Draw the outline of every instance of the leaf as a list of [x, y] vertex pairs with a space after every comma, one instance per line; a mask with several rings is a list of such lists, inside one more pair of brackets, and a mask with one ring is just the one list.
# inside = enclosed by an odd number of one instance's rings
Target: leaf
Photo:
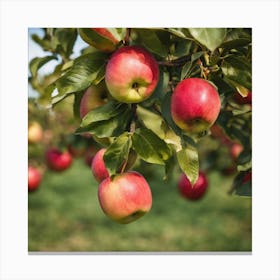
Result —
[[252, 80], [251, 73], [251, 66], [249, 62], [247, 62], [245, 57], [242, 57], [230, 56], [226, 58], [222, 61], [221, 67], [222, 71], [225, 76], [226, 80], [236, 87], [241, 86], [246, 88], [247, 89], [251, 90], [251, 84]]
[[182, 68], [181, 75], [181, 80], [186, 79], [184, 78], [188, 77], [188, 75], [191, 69], [192, 65], [192, 61], [188, 61]]
[[180, 135], [181, 134], [181, 130], [177, 127], [172, 118], [171, 113], [171, 99], [172, 95], [171, 93], [167, 93], [162, 101], [161, 106], [161, 110], [163, 118], [165, 119], [168, 124], [173, 130], [176, 134]]
[[88, 132], [100, 138], [109, 137], [115, 137], [120, 135], [125, 131], [127, 130], [129, 126], [133, 116], [133, 114], [132, 110], [128, 107], [125, 108], [119, 111], [115, 114], [110, 116], [112, 117], [104, 120], [101, 120], [89, 123], [86, 127], [84, 123], [83, 122], [83, 126], [82, 126], [76, 130], [76, 134]]
[[233, 49], [238, 48], [249, 45], [251, 43], [251, 39], [247, 38], [239, 38], [241, 39], [236, 39], [227, 41], [221, 44], [220, 47], [224, 49], [224, 51]]
[[245, 182], [244, 181], [245, 177], [248, 176], [248, 172], [242, 172], [242, 171], [238, 173], [234, 179], [230, 192], [230, 193], [234, 192], [236, 194], [240, 196], [252, 196], [252, 180], [250, 179]]
[[81, 127], [85, 127], [91, 124], [92, 123], [100, 121], [108, 120], [124, 112], [128, 107], [128, 105], [123, 103], [119, 103], [114, 101], [109, 101], [109, 102], [102, 106], [96, 108], [90, 111], [82, 120]]
[[52, 43], [53, 47], [57, 52], [62, 54], [64, 57], [69, 58], [69, 57], [72, 53], [74, 44], [77, 38], [77, 29], [75, 28], [57, 28], [54, 30], [54, 34], [52, 39]]
[[200, 43], [206, 47], [210, 50], [213, 51], [222, 44], [225, 38], [226, 34], [226, 28], [189, 28], [189, 31], [194, 38]]
[[154, 30], [144, 29], [137, 29], [137, 33], [139, 36], [141, 41], [145, 48], [154, 53], [162, 57], [166, 57], [168, 54], [168, 50], [165, 45], [163, 45], [159, 38]]
[[31, 60], [29, 65], [31, 74], [34, 77], [38, 76], [37, 75], [38, 70], [47, 63], [52, 60], [57, 60], [57, 57], [55, 56], [47, 56], [45, 57], [35, 57], [35, 58]]
[[178, 163], [181, 169], [187, 177], [191, 183], [192, 185], [197, 181], [199, 173], [199, 162], [198, 153], [197, 149], [193, 146], [191, 145], [187, 145], [187, 147], [186, 147], [181, 150], [177, 152], [177, 157]]
[[131, 136], [127, 133], [129, 132], [125, 132], [118, 137], [114, 140], [114, 141], [107, 149], [103, 157], [105, 164], [110, 176], [115, 175], [125, 160], [127, 160], [131, 146], [132, 142], [131, 141]]
[[93, 82], [94, 84], [96, 79], [100, 80], [100, 76], [103, 76], [104, 66], [106, 62], [105, 60], [107, 56], [99, 52], [95, 52], [81, 56], [74, 60], [73, 66], [61, 77], [55, 81], [55, 85], [58, 91], [58, 96], [61, 97], [68, 94], [78, 92], [88, 88]]
[[165, 141], [160, 138], [153, 132], [149, 129], [143, 128], [139, 129], [137, 129], [134, 133], [132, 137], [132, 144], [134, 149], [143, 160], [147, 162], [157, 164], [164, 165], [167, 160], [169, 159], [172, 154], [172, 152], [170, 148], [165, 142]]

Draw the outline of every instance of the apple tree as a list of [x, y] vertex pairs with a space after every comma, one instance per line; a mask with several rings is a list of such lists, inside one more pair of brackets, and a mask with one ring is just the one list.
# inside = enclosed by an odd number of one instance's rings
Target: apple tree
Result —
[[[110, 178], [126, 172], [126, 166], [132, 153], [145, 162], [163, 166], [165, 170], [165, 178], [169, 177], [174, 167], [178, 165], [192, 187], [196, 183], [205, 160], [209, 160], [206, 167], [221, 170], [225, 167], [217, 164], [221, 159], [218, 149], [207, 152], [208, 159], [203, 152], [208, 149], [202, 145], [207, 138], [217, 140], [221, 148], [225, 146], [234, 154], [234, 179], [229, 193], [251, 197], [252, 111], [252, 37], [250, 28], [44, 28], [44, 36], [33, 35], [33, 40], [46, 52], [46, 56], [34, 58], [30, 63], [30, 72], [29, 83], [39, 93], [37, 103], [48, 108], [54, 108], [70, 99], [77, 125], [73, 131], [75, 135], [89, 135], [105, 149], [103, 159]], [[41, 77], [37, 76], [39, 69], [51, 60], [57, 60], [57, 65], [51, 74]], [[79, 36], [87, 44], [78, 57], [72, 58], [73, 48]], [[233, 145], [239, 145], [240, 150], [233, 151]]]

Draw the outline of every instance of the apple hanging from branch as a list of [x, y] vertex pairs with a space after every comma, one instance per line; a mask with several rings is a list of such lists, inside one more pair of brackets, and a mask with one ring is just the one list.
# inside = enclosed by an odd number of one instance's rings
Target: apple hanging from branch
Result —
[[218, 93], [214, 86], [205, 80], [200, 78], [188, 78], [178, 83], [172, 95], [171, 102], [171, 115], [176, 125], [186, 132], [190, 134], [198, 134], [207, 130], [213, 125], [217, 118], [220, 112], [221, 104], [220, 98]]
[[105, 80], [107, 87], [113, 98], [124, 103], [138, 103], [143, 101], [150, 97], [155, 89], [159, 80], [159, 70], [157, 62], [153, 56], [148, 51], [141, 47], [135, 46], [126, 46], [120, 48], [112, 55], [107, 64], [105, 74]]
[[150, 210], [152, 206], [152, 193], [150, 188], [147, 182], [143, 176], [139, 173], [134, 171], [129, 171], [124, 173], [109, 177], [101, 182], [98, 188], [98, 197], [101, 207], [103, 211], [108, 217], [117, 222], [122, 224], [126, 224], [134, 221], [140, 218]]

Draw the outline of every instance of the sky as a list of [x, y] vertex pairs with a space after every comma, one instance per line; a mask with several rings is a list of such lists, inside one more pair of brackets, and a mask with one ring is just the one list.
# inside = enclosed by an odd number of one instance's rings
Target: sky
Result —
[[[31, 38], [33, 34], [37, 34], [41, 39], [44, 35], [44, 31], [40, 28], [29, 28], [28, 33], [28, 61], [30, 62], [33, 58], [38, 57], [43, 57], [51, 54], [50, 52], [46, 52], [36, 43]], [[73, 49], [73, 53], [70, 58], [74, 58], [80, 55], [80, 51], [88, 45], [78, 36], [75, 44]], [[43, 66], [39, 71], [39, 75], [43, 75], [51, 73], [55, 67], [58, 63], [58, 61], [54, 60], [52, 60]], [[38, 96], [37, 92], [33, 90], [31, 86], [29, 84], [28, 87], [28, 96], [30, 97], [34, 97]], [[28, 72], [28, 77], [30, 74], [30, 72]]]

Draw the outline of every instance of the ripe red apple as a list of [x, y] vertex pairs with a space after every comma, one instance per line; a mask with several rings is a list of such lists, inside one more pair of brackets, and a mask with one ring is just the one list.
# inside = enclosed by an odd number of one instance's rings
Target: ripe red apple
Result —
[[34, 121], [30, 123], [28, 127], [28, 143], [37, 143], [41, 141], [42, 141], [43, 137], [43, 130], [41, 126], [38, 122]]
[[[104, 153], [106, 152], [106, 148], [102, 148], [96, 153], [92, 160], [91, 166], [92, 172], [93, 175], [98, 182], [100, 182], [109, 176], [108, 170], [106, 168], [105, 163], [103, 159]], [[124, 164], [126, 164], [125, 168], [124, 166], [124, 171], [126, 171], [130, 169], [134, 164], [137, 158], [137, 155], [133, 150], [129, 152], [128, 159], [126, 163], [125, 162], [120, 166], [119, 171], [121, 171], [123, 167]]]
[[236, 92], [233, 97], [235, 101], [239, 104], [243, 105], [244, 104], [248, 104], [252, 105], [252, 92], [249, 92], [247, 96], [246, 97], [242, 97], [238, 92]]
[[105, 163], [103, 159], [103, 156], [107, 149], [103, 148], [96, 153], [92, 160], [91, 167], [92, 173], [96, 180], [100, 182], [105, 179], [109, 176], [109, 174], [106, 168]]
[[119, 43], [125, 36], [125, 29], [121, 29], [118, 33], [116, 29], [108, 28], [79, 28], [79, 34], [84, 41], [95, 48], [105, 52], [110, 52], [114, 51]]
[[100, 106], [104, 105], [107, 101], [107, 95], [108, 91], [107, 91], [105, 83], [103, 82], [104, 83], [100, 83], [97, 85], [93, 85], [88, 88], [85, 92], [81, 100], [80, 105], [80, 117], [81, 119], [90, 111]]
[[49, 148], [46, 152], [45, 156], [46, 162], [49, 168], [54, 171], [63, 171], [67, 169], [71, 166], [72, 162], [72, 157], [68, 150], [64, 151], [60, 151], [59, 149], [55, 148]]
[[197, 78], [188, 78], [181, 81], [176, 87], [172, 95], [171, 102], [171, 115], [176, 125], [186, 132], [195, 134], [200, 133], [210, 128], [214, 123], [219, 115], [221, 104], [218, 92], [210, 83], [203, 79]]
[[37, 190], [41, 182], [42, 177], [41, 173], [37, 168], [32, 166], [28, 166], [28, 190], [29, 192]]
[[157, 62], [153, 56], [146, 50], [137, 46], [127, 46], [118, 49], [111, 57], [107, 63], [105, 75], [105, 80], [108, 90], [115, 99], [121, 102], [128, 103], [138, 103], [150, 97], [157, 85], [159, 78], [159, 70]]
[[119, 174], [111, 178], [109, 177], [101, 182], [98, 189], [98, 197], [101, 207], [106, 215], [115, 221], [119, 223], [126, 224], [135, 221], [141, 217], [151, 209], [152, 205], [152, 194], [149, 186], [147, 182], [143, 176], [137, 172], [133, 171], [130, 171], [125, 173]]
[[185, 174], [182, 174], [179, 180], [178, 187], [180, 194], [184, 197], [190, 200], [197, 200], [202, 198], [205, 194], [208, 187], [208, 182], [205, 174], [201, 171], [200, 170], [198, 179], [194, 185], [192, 186], [189, 180], [186, 176]]

